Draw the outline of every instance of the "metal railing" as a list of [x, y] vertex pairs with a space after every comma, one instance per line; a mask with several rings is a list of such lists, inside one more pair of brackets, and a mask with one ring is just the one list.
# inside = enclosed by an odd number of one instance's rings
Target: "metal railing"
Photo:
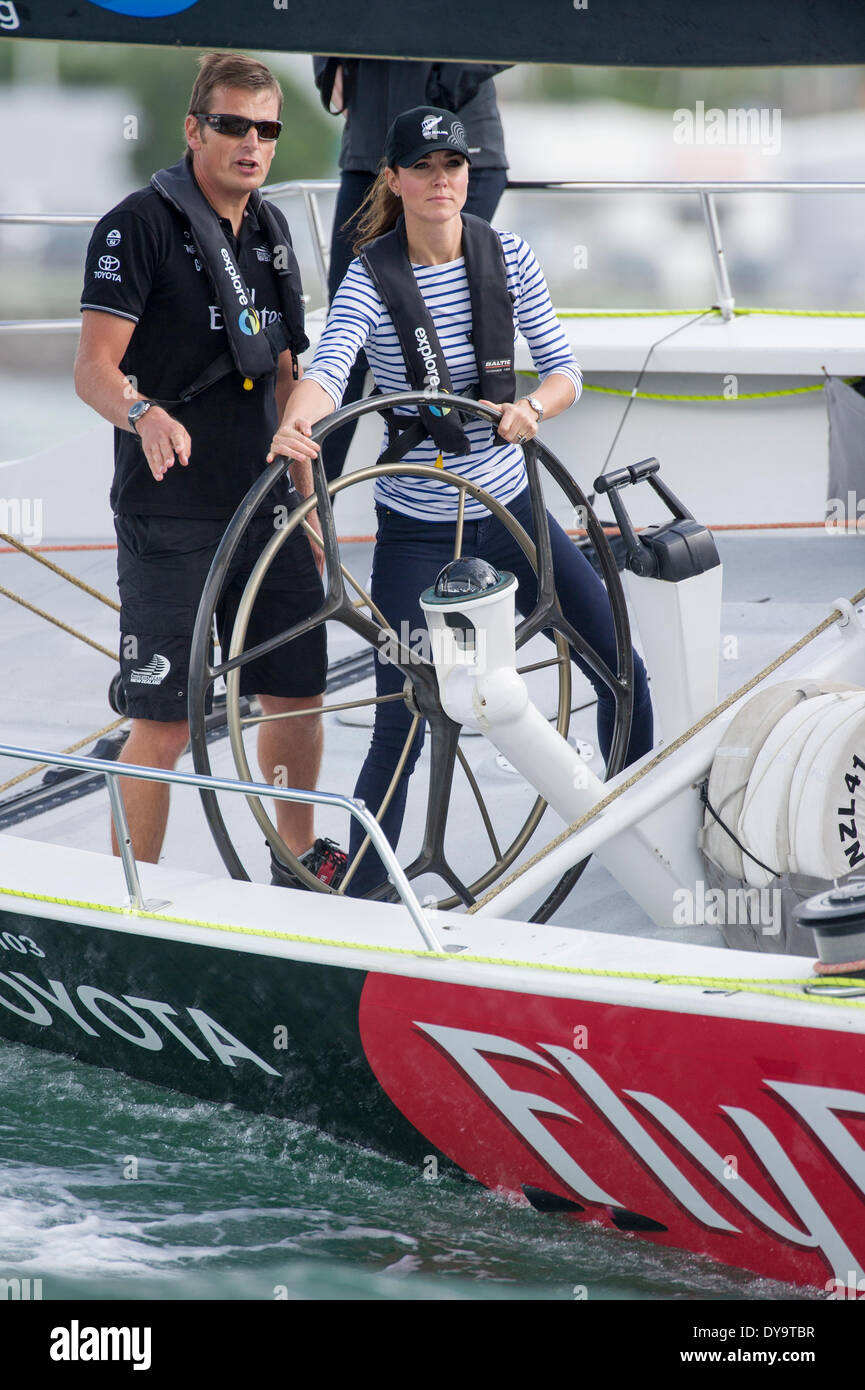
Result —
[[427, 949], [439, 952], [444, 951], [382, 829], [363, 801], [336, 793], [277, 787], [271, 785], [115, 762], [80, 755], [62, 754], [0, 743], [0, 757], [39, 762], [104, 775], [111, 805], [111, 812], [126, 881], [130, 911], [148, 911], [143, 897], [125, 809], [117, 782], [120, 777], [250, 795], [254, 794], [278, 800], [324, 806], [347, 811], [359, 822], [372, 841], [403, 904], [408, 911]]
[[[676, 195], [693, 194], [699, 198], [713, 271], [717, 305], [725, 321], [732, 319], [735, 305], [715, 203], [717, 194], [760, 193], [865, 193], [865, 181], [686, 181], [664, 180], [554, 181], [513, 180], [507, 184], [505, 192], [521, 192], [610, 194], [633, 193]], [[262, 190], [269, 198], [300, 197], [303, 201], [324, 303], [328, 301], [329, 238], [325, 232], [318, 199], [320, 194], [336, 192], [340, 186], [337, 180], [295, 180], [267, 186]], [[100, 219], [96, 216], [43, 213], [0, 213], [0, 228], [11, 225], [92, 227]], [[0, 322], [0, 333], [78, 332], [81, 324], [76, 320], [14, 320]]]

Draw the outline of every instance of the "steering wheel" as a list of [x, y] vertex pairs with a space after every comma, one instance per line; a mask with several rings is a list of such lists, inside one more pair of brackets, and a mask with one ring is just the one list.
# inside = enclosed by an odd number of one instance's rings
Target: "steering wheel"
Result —
[[[361, 584], [341, 560], [331, 498], [346, 488], [386, 475], [429, 477], [458, 489], [455, 559], [461, 554], [465, 502], [467, 495], [484, 506], [507, 528], [534, 568], [538, 582], [537, 602], [515, 629], [517, 651], [540, 631], [554, 636], [555, 657], [517, 669], [523, 672], [555, 665], [558, 677], [556, 731], [567, 738], [571, 703], [570, 646], [614, 693], [616, 712], [607, 778], [622, 770], [628, 744], [633, 706], [633, 658], [626, 602], [615, 559], [597, 517], [579, 486], [552, 452], [536, 438], [523, 444], [533, 513], [534, 543], [507, 508], [483, 489], [450, 470], [402, 462], [370, 466], [327, 483], [320, 453], [313, 463], [315, 490], [274, 531], [257, 561], [239, 603], [228, 658], [212, 665], [211, 640], [213, 621], [233, 555], [262, 502], [287, 472], [291, 459], [277, 457], [255, 482], [230, 522], [214, 558], [199, 605], [190, 661], [189, 712], [191, 748], [196, 772], [211, 775], [205, 712], [208, 690], [220, 676], [225, 676], [228, 729], [238, 779], [253, 781], [243, 742], [243, 731], [263, 717], [242, 714], [239, 689], [241, 667], [324, 622], [340, 622], [398, 667], [405, 677], [403, 696], [413, 716], [400, 763], [406, 758], [421, 719], [428, 721], [431, 740], [431, 761], [423, 840], [419, 854], [405, 870], [410, 880], [428, 872], [439, 875], [452, 891], [435, 905], [444, 908], [470, 904], [516, 860], [532, 836], [547, 806], [538, 795], [518, 833], [502, 848], [491, 815], [459, 743], [460, 728], [442, 710], [434, 664], [401, 641]], [[610, 598], [616, 645], [615, 674], [564, 617], [555, 589], [548, 522], [540, 478], [541, 464], [584, 518]], [[274, 556], [299, 526], [324, 549], [327, 579], [324, 600], [315, 612], [264, 642], [245, 650], [246, 634], [255, 599]], [[471, 883], [464, 883], [446, 858], [444, 839], [457, 763], [467, 777], [487, 833], [492, 861]], [[455, 407], [464, 414], [497, 422], [499, 413], [469, 398], [415, 391], [367, 398], [328, 415], [313, 428], [312, 439], [319, 443], [333, 430], [374, 410], [424, 404]], [[336, 891], [313, 876], [288, 848], [259, 798], [251, 794], [246, 800], [270, 847], [307, 887], [316, 891], [344, 893], [353, 869]], [[229, 834], [215, 793], [203, 787], [200, 791], [209, 828], [228, 871], [235, 878], [250, 879]], [[567, 896], [585, 867], [586, 859], [566, 872], [530, 920], [545, 922]], [[323, 533], [320, 541], [306, 518], [317, 507]], [[379, 899], [392, 895], [385, 882], [367, 896]], [[380, 808], [372, 808], [381, 818], [397, 778]], [[325, 703], [324, 712], [347, 707]], [[346, 704], [374, 704], [375, 697]]]

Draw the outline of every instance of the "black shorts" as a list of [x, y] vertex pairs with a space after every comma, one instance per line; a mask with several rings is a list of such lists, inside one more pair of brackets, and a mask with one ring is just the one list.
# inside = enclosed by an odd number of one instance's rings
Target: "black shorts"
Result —
[[[188, 677], [191, 643], [200, 597], [216, 550], [227, 525], [227, 521], [123, 514], [114, 517], [118, 543], [118, 582], [121, 604], [120, 662], [128, 713], [133, 718], [166, 721], [186, 720]], [[299, 527], [280, 549], [267, 574], [252, 609], [245, 644], [248, 648], [288, 628], [322, 605], [323, 589], [306, 535]], [[324, 692], [327, 664], [325, 624], [321, 625], [240, 669], [241, 694], [264, 694], [285, 697], [310, 697]], [[227, 658], [234, 619], [245, 584], [275, 524], [271, 515], [252, 519], [235, 553], [217, 612], [217, 630], [222, 651]]]

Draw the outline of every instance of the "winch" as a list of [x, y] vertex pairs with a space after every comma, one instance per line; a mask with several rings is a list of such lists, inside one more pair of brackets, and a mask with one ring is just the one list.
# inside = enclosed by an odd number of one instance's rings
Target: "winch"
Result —
[[865, 878], [855, 878], [840, 886], [836, 886], [813, 897], [796, 909], [795, 914], [798, 924], [813, 931], [818, 951], [819, 959], [814, 968], [817, 974], [823, 976], [841, 976], [852, 975], [865, 977]]

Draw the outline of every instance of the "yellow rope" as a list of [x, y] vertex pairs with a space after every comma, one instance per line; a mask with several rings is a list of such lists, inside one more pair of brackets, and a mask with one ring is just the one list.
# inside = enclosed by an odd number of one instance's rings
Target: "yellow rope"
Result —
[[[79, 740], [69, 747], [59, 750], [62, 755], [71, 754], [91, 743], [95, 743], [98, 739], [127, 722], [127, 717], [123, 716], [100, 729]], [[40, 763], [29, 767], [19, 774], [0, 785], [0, 793], [4, 792], [38, 772], [52, 765], [48, 763]]]
[[[690, 394], [655, 393], [623, 388], [615, 388], [589, 384], [584, 381], [582, 390], [638, 399], [665, 401], [706, 402], [723, 402], [727, 404], [732, 402], [774, 397], [794, 396], [800, 394], [823, 391], [825, 386], [824, 382], [803, 387], [761, 392], [737, 393], [734, 397], [721, 394], [708, 395]], [[540, 378], [537, 370], [519, 369], [518, 376]], [[857, 378], [841, 378], [847, 382]]]
[[556, 318], [580, 318], [584, 317], [613, 318], [684, 316], [691, 316], [702, 313], [717, 312], [712, 308], [705, 309], [662, 309], [628, 310], [590, 309], [556, 310]]
[[[697, 314], [722, 313], [718, 306], [710, 306], [702, 309], [654, 309], [632, 310], [587, 309], [557, 310], [555, 315], [560, 318], [621, 318], [678, 316], [685, 317]], [[759, 315], [774, 316], [845, 318], [854, 318], [865, 317], [865, 311], [855, 311], [788, 309], [757, 307], [753, 308], [737, 307], [732, 310], [735, 316]]]
[[119, 613], [120, 605], [104, 594], [56, 564], [48, 560], [40, 553], [8, 534], [0, 532], [0, 540], [7, 543], [35, 560], [63, 578], [73, 585]]
[[[272, 939], [284, 942], [379, 954], [525, 969], [594, 979], [631, 980], [669, 986], [696, 987], [730, 993], [745, 992], [792, 999], [800, 1003], [815, 1002], [865, 1009], [865, 999], [840, 998], [819, 992], [820, 984], [816, 978], [794, 980], [773, 978], [749, 979], [593, 969], [553, 963], [518, 960], [465, 953], [437, 952], [418, 947], [397, 947], [388, 945], [341, 940], [219, 923], [149, 911], [124, 909], [101, 903], [57, 897], [0, 886], [0, 894], [7, 897], [114, 915], [131, 916], [141, 920]], [[831, 986], [865, 989], [862, 979], [832, 977]], [[816, 987], [818, 992], [802, 994], [806, 988]]]
[[607, 387], [584, 383], [583, 390], [639, 399], [663, 401], [712, 402], [722, 401], [727, 403], [773, 397], [793, 396], [811, 392], [824, 391], [824, 383], [796, 388], [759, 392], [740, 393], [734, 396], [719, 394], [710, 395], [658, 393]]
[[734, 308], [734, 315], [753, 315], [811, 317], [850, 318], [865, 317], [865, 311], [813, 310], [758, 308]]
[[[751, 690], [842, 616], [838, 609], [833, 609], [829, 616], [773, 661], [668, 745], [662, 748], [649, 762], [597, 803], [505, 878], [494, 885], [467, 910], [467, 915], [475, 914], [554, 850], [577, 833], [628, 790], [635, 785], [745, 694]], [[851, 598], [850, 602], [853, 607], [865, 597], [865, 587]]]

